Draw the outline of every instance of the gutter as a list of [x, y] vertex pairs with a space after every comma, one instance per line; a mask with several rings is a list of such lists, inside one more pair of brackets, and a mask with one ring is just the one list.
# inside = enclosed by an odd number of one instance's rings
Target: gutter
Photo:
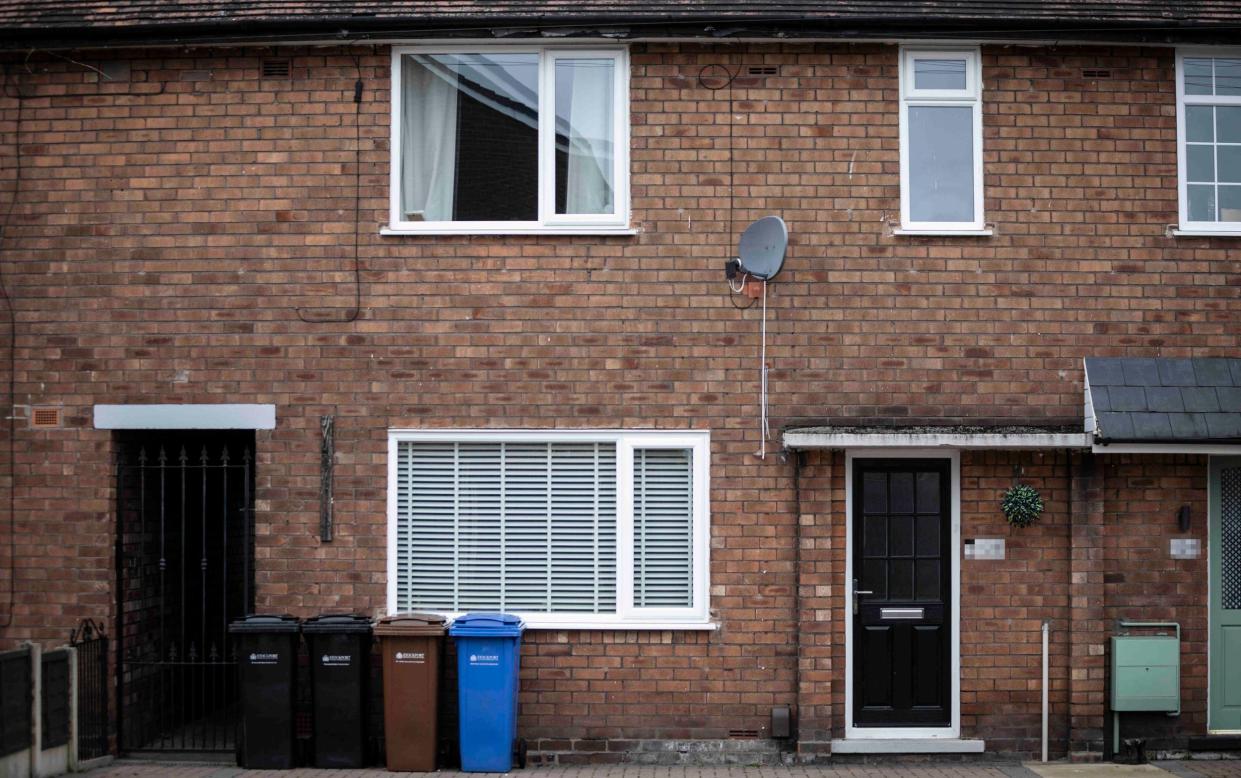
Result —
[[960, 39], [973, 41], [1071, 43], [1077, 35], [1082, 43], [1121, 43], [1232, 42], [1241, 30], [1241, 17], [1232, 22], [1106, 20], [998, 20], [970, 18], [863, 17], [844, 19], [797, 17], [706, 17], [682, 20], [670, 15], [622, 18], [597, 16], [565, 17], [533, 15], [526, 17], [459, 16], [402, 20], [344, 16], [251, 20], [244, 17], [210, 22], [92, 26], [23, 26], [0, 28], [0, 50], [100, 48], [196, 45], [237, 45], [351, 42], [426, 38], [491, 37], [500, 40], [516, 37], [578, 37], [629, 40], [684, 38], [705, 40], [796, 40], [821, 39], [869, 41], [888, 39]]

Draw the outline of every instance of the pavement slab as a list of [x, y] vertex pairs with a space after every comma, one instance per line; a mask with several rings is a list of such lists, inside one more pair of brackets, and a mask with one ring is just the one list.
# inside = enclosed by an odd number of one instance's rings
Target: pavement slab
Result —
[[[866, 765], [844, 764], [817, 766], [765, 766], [761, 767], [608, 765], [571, 767], [544, 767], [513, 771], [507, 778], [1161, 778], [1241, 778], [1241, 760], [1165, 762], [1138, 766], [1106, 764], [1036, 763], [989, 763], [967, 764], [939, 763]], [[92, 778], [388, 778], [392, 776], [459, 777], [466, 775], [452, 771], [433, 773], [396, 773], [377, 768], [351, 770], [302, 768], [290, 770], [245, 770], [229, 765], [182, 762], [163, 762], [119, 760], [86, 773]], [[469, 778], [503, 778], [503, 774], [469, 774]]]

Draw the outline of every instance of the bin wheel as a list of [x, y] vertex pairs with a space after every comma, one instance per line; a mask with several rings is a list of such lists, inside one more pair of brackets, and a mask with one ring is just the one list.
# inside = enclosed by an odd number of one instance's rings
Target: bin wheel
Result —
[[519, 738], [514, 741], [513, 751], [514, 761], [518, 768], [525, 769], [527, 765], [528, 748], [527, 741], [523, 738]]

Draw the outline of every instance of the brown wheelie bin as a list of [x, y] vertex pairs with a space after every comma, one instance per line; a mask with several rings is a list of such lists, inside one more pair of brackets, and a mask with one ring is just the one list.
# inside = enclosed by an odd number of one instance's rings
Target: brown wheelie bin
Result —
[[408, 613], [384, 618], [374, 627], [374, 634], [380, 639], [383, 658], [383, 684], [386, 763], [389, 771], [431, 772], [435, 770], [438, 742], [437, 718], [440, 656], [445, 628], [445, 618], [434, 614]]

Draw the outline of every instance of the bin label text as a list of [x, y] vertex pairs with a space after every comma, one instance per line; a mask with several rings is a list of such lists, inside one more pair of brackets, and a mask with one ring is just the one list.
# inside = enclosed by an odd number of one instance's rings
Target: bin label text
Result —
[[352, 655], [338, 655], [324, 654], [321, 661], [324, 666], [347, 666], [351, 665], [352, 659]]
[[250, 665], [273, 665], [278, 663], [279, 659], [279, 654], [275, 653], [256, 653], [249, 654]]
[[409, 663], [424, 664], [426, 660], [425, 652], [396, 652], [394, 660], [398, 663]]
[[499, 659], [499, 655], [472, 654], [469, 659], [470, 665], [490, 666], [494, 666], [498, 665]]

